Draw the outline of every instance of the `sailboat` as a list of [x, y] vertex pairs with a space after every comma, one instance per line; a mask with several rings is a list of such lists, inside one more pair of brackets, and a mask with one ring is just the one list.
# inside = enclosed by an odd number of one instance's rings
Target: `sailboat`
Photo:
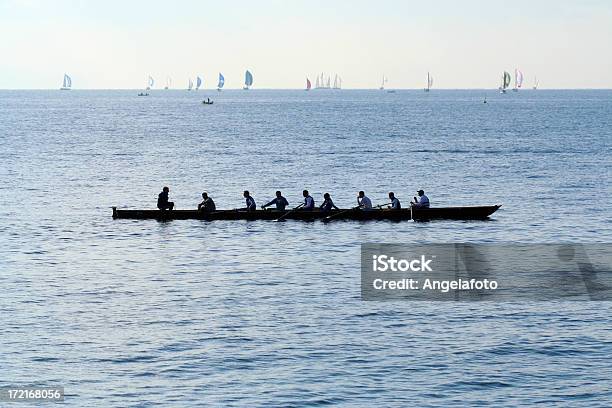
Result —
[[72, 83], [70, 75], [64, 74], [63, 83], [61, 87], [60, 86], [60, 90], [71, 90]]
[[[320, 87], [319, 77], [318, 74], [316, 78], [315, 89], [319, 89]], [[308, 79], [307, 80], [309, 83]]]
[[502, 82], [500, 87], [499, 88], [500, 93], [506, 93], [506, 90], [510, 84], [511, 80], [511, 77], [509, 73], [505, 71], [504, 71], [502, 75]]
[[537, 77], [535, 77], [534, 80], [533, 90], [537, 90], [538, 88], [539, 83]]
[[220, 74], [219, 72], [219, 77], [217, 89], [219, 92], [223, 88], [225, 80], [224, 81], [224, 77], [221, 72]]
[[304, 90], [309, 91], [311, 88], [311, 83], [309, 79], [307, 77], [306, 79], [306, 89]]
[[433, 85], [433, 75], [432, 77], [428, 71], [427, 76], [427, 86], [424, 90], [425, 92], [429, 92]]
[[523, 81], [523, 74], [520, 70], [516, 69], [515, 70], [515, 86], [513, 89], [514, 92], [517, 92], [519, 88], [521, 88]]
[[154, 84], [154, 80], [152, 76], [149, 76], [148, 83], [148, 87], [147, 85], [146, 90], [150, 90], [153, 86]]
[[169, 75], [166, 80], [166, 84], [164, 88], [166, 90], [168, 90], [171, 85], [171, 78]]
[[202, 80], [201, 77], [197, 76], [196, 81], [196, 88], [194, 89], [198, 90], [201, 86], [202, 84]]
[[249, 90], [253, 83], [253, 78], [252, 73], [248, 70], [246, 70], [245, 75], [245, 86], [242, 88], [245, 90]]
[[341, 89], [341, 85], [342, 81], [341, 77], [340, 77], [336, 74], [334, 78], [333, 87], [333, 89]]
[[384, 90], [385, 88], [385, 83], [388, 82], [388, 78], [386, 78], [383, 74], [381, 85], [379, 88], [380, 90]]
[[187, 90], [190, 91], [192, 90], [193, 86], [193, 82], [191, 78], [189, 78], [188, 81], [188, 86]]

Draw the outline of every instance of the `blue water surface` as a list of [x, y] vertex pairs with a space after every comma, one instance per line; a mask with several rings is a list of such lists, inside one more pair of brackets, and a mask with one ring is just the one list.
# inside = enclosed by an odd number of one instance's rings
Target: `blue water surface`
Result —
[[[603, 406], [612, 405], [612, 305], [608, 302], [365, 302], [360, 299], [360, 244], [366, 242], [420, 243], [481, 242], [612, 242], [611, 190], [612, 91], [524, 91], [502, 95], [492, 91], [276, 91], [151, 91], [150, 97], [137, 97], [138, 91], [72, 91], [0, 91], [0, 283], [0, 385], [55, 384], [66, 387], [65, 406], [85, 407], [166, 406], [398, 406], [520, 405]], [[222, 209], [243, 206], [242, 191], [248, 188], [261, 205], [280, 188], [293, 206], [300, 202], [302, 189], [309, 189], [319, 204], [327, 191], [341, 207], [354, 206], [357, 190], [365, 190], [375, 204], [387, 202], [386, 194], [393, 190], [405, 206], [422, 187], [434, 206], [504, 204], [487, 222], [313, 222], [112, 220], [110, 207], [151, 208], [165, 184], [178, 208], [193, 208], [205, 189]], [[199, 103], [210, 96], [215, 105]]]

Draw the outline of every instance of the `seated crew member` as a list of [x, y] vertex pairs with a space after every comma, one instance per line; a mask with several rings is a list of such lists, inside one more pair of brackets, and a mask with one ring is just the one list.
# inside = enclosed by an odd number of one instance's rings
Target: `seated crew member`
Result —
[[164, 186], [162, 191], [158, 196], [157, 207], [161, 210], [173, 210], [174, 206], [174, 203], [169, 201], [168, 195], [169, 193], [169, 188], [166, 186]]
[[276, 191], [276, 197], [265, 205], [261, 206], [262, 210], [269, 206], [274, 205], [275, 205], [277, 210], [279, 210], [284, 211], [285, 209], [289, 204], [285, 197], [283, 197], [281, 191]]
[[249, 191], [245, 190], [243, 194], [243, 195], [246, 200], [246, 208], [244, 208], [244, 210], [251, 211], [255, 211], [256, 209], [256, 204], [254, 198], [250, 195]]
[[331, 209], [339, 209], [333, 202], [329, 193], [325, 193], [323, 197], [324, 197], [324, 201], [320, 206], [321, 211], [326, 213], [331, 211]]
[[207, 192], [203, 192], [202, 195], [203, 201], [199, 204], [198, 205], [198, 210], [201, 211], [209, 212], [217, 210], [214, 201], [208, 196]]
[[397, 210], [401, 209], [401, 204], [399, 200], [395, 197], [394, 192], [389, 192], [388, 196], [391, 201], [391, 207], [389, 207], [393, 210]]
[[370, 199], [366, 196], [365, 195], [364, 191], [359, 191], [357, 199], [358, 207], [361, 209], [369, 210], [372, 209], [372, 204]]
[[311, 197], [308, 191], [309, 190], [303, 190], [304, 202], [304, 204], [303, 209], [308, 210], [313, 210], [315, 206], [315, 202], [313, 198], [314, 197]]
[[411, 202], [411, 205], [416, 208], [430, 208], [430, 203], [428, 198], [423, 190], [419, 190], [417, 193], [419, 197], [420, 198], [414, 197], [414, 202]]

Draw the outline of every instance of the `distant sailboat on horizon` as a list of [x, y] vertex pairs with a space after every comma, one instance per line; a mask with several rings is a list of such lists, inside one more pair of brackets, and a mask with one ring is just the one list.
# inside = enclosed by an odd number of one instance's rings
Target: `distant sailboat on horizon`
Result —
[[60, 86], [60, 90], [71, 90], [72, 82], [70, 75], [64, 74], [63, 83], [61, 87]]
[[151, 88], [152, 88], [154, 84], [154, 80], [152, 76], [149, 76], [148, 80], [148, 84], [146, 88], [146, 90], [151, 90]]
[[538, 76], [534, 77], [534, 81], [533, 90], [537, 90], [539, 85], [539, 83], [537, 77]]
[[334, 78], [333, 87], [333, 89], [340, 90], [342, 85], [342, 81], [341, 77], [336, 74]]
[[516, 69], [515, 70], [515, 86], [513, 89], [514, 92], [518, 92], [519, 88], [523, 87], [522, 86], [523, 80], [523, 74], [520, 70]]
[[[327, 78], [325, 78], [325, 74], [322, 72], [318, 77], [317, 75], [315, 89], [332, 89], [331, 80], [331, 75], [327, 75]], [[339, 76], [336, 74], [335, 80], [334, 83], [334, 89], [339, 89], [341, 81]], [[338, 86], [338, 88], [335, 87]]]
[[506, 93], [506, 90], [509, 86], [511, 82], [511, 75], [506, 71], [504, 71], [502, 75], [502, 80], [501, 85], [499, 88], [500, 93]]
[[199, 88], [200, 88], [202, 84], [202, 80], [200, 76], [197, 76], [196, 81], [196, 85], [195, 90], [199, 90]]
[[427, 86], [424, 90], [425, 92], [429, 92], [433, 85], [433, 75], [432, 77], [428, 71], [427, 76]]
[[388, 78], [385, 77], [385, 75], [383, 75], [381, 85], [379, 88], [379, 90], [383, 90], [385, 89], [385, 85], [388, 81]]
[[245, 75], [245, 86], [242, 88], [245, 90], [249, 90], [253, 83], [253, 77], [252, 73], [248, 70], [246, 70]]
[[172, 81], [170, 76], [169, 75], [166, 79], [166, 84], [164, 88], [166, 90], [168, 90], [170, 88]]
[[192, 90], [193, 86], [193, 81], [190, 77], [188, 80], [188, 86], [187, 90], [190, 91]]
[[217, 90], [220, 91], [221, 91], [224, 85], [225, 79], [224, 81], [224, 77], [221, 72], [220, 74], [219, 72], [219, 76]]
[[307, 77], [306, 80], [306, 89], [304, 90], [309, 91], [311, 88], [311, 82]]

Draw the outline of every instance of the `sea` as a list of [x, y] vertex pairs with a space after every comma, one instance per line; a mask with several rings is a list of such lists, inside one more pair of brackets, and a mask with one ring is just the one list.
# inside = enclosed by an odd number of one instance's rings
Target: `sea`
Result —
[[[393, 93], [371, 90], [166, 90], [152, 90], [143, 98], [138, 90], [0, 91], [0, 386], [64, 386], [64, 406], [85, 407], [308, 407], [504, 406], [612, 406], [612, 303], [560, 300], [507, 302], [363, 301], [360, 292], [360, 248], [363, 243], [427, 244], [433, 243], [612, 243], [611, 184], [612, 90], [522, 90], [501, 95], [495, 90], [398, 90]], [[360, 189], [376, 204], [388, 203], [387, 192], [393, 191], [405, 207], [421, 188], [434, 206], [503, 205], [488, 221], [383, 222], [199, 221], [113, 220], [111, 208], [154, 208], [162, 186], [168, 186], [177, 209], [195, 208], [206, 190], [221, 210], [244, 207], [243, 190], [250, 190], [259, 207], [281, 190], [292, 208], [302, 202], [302, 189], [309, 189], [318, 205], [327, 191], [339, 207], [353, 207]], [[213, 106], [200, 103], [210, 96]]]

